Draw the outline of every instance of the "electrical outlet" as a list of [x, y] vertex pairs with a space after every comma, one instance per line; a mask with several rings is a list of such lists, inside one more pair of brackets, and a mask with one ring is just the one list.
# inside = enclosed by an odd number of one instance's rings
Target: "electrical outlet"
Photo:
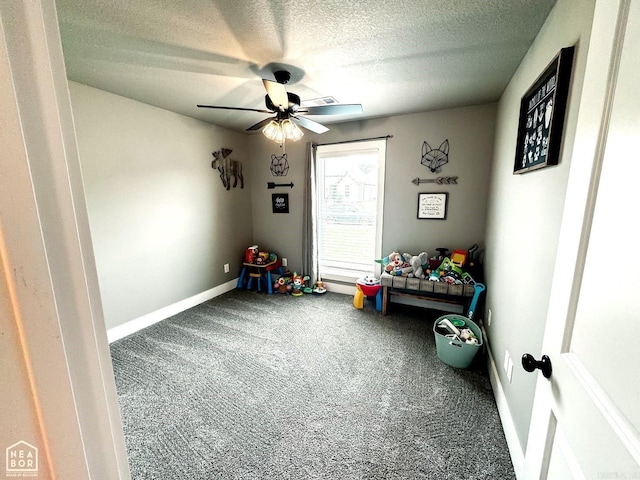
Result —
[[224, 273], [229, 273], [230, 269], [230, 265], [227, 263], [228, 264], [224, 264]]
[[490, 309], [488, 309], [487, 316], [487, 326], [489, 327], [491, 326], [492, 318], [492, 310]]
[[281, 260], [282, 266], [286, 267], [287, 265], [288, 267], [288, 262], [287, 258], [282, 258]]

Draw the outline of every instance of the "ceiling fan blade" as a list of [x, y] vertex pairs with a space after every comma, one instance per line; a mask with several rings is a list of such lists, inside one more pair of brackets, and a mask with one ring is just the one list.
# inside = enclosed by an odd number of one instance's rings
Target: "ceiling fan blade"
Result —
[[[264, 127], [274, 119], [273, 117], [269, 117], [257, 123], [246, 129], [246, 131], [253, 131], [258, 130]], [[273, 112], [268, 112], [271, 113]]]
[[338, 115], [361, 114], [363, 111], [361, 104], [334, 104], [332, 105], [326, 105], [303, 107], [297, 111], [300, 113], [305, 113], [309, 115]]
[[286, 111], [288, 109], [289, 101], [287, 93], [285, 88], [282, 84], [272, 81], [263, 78], [263, 83], [270, 99], [274, 106], [281, 107], [282, 111]]
[[294, 122], [308, 130], [309, 130], [315, 133], [320, 134], [327, 132], [329, 129], [323, 125], [307, 118], [294, 116], [289, 116]]
[[254, 109], [250, 108], [232, 107], [221, 106], [205, 105], [197, 105], [197, 107], [202, 108], [219, 109], [230, 110], [249, 111], [263, 113], [274, 113], [268, 110]]

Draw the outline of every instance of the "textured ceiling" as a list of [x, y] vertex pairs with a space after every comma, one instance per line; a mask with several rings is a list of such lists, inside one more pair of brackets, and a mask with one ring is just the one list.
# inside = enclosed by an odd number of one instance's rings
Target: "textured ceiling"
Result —
[[[56, 0], [68, 76], [72, 80], [222, 126], [241, 131], [265, 117], [262, 113], [198, 109], [198, 103], [263, 109], [265, 93], [261, 78], [273, 79], [273, 63], [291, 66], [292, 78], [286, 89], [299, 95], [303, 100], [332, 95], [341, 103], [362, 103], [364, 112], [356, 118], [368, 118], [485, 103], [498, 99], [556, 1], [546, 0], [216, 0]], [[347, 116], [316, 116], [312, 119], [327, 124], [354, 119]]]

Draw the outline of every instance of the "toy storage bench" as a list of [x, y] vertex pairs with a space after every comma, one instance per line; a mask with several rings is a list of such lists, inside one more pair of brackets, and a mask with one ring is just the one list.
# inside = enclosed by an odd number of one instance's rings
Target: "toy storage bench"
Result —
[[382, 291], [382, 315], [386, 315], [389, 303], [399, 303], [446, 311], [453, 313], [463, 313], [468, 307], [475, 292], [474, 286], [466, 284], [456, 285], [445, 282], [436, 282], [425, 279], [397, 276], [393, 276], [383, 272], [381, 277]]

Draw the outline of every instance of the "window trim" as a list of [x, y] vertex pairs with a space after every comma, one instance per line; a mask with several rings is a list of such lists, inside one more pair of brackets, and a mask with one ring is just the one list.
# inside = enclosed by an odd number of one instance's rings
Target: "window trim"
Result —
[[[324, 162], [323, 158], [341, 156], [348, 156], [359, 152], [375, 150], [378, 156], [378, 165], [376, 219], [374, 254], [375, 259], [382, 258], [382, 244], [384, 201], [385, 169], [386, 165], [386, 139], [377, 139], [373, 140], [348, 142], [336, 144], [318, 145], [316, 151], [316, 191], [318, 196], [324, 194], [323, 178]], [[331, 266], [323, 268], [320, 263], [318, 274], [322, 280], [348, 282], [355, 282], [362, 274], [352, 275], [347, 271], [333, 274]], [[372, 261], [372, 269], [365, 273], [373, 273], [376, 277], [381, 274], [381, 265]], [[320, 219], [320, 201], [315, 201], [316, 218]], [[314, 233], [318, 234], [319, 224]], [[355, 269], [350, 271], [355, 273]]]

